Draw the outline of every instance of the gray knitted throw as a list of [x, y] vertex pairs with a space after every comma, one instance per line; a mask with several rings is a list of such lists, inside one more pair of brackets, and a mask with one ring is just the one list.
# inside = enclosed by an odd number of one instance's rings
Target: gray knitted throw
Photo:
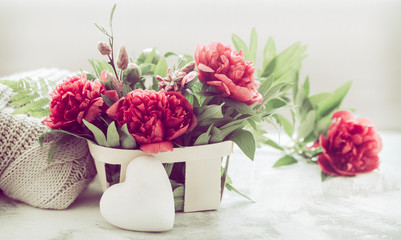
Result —
[[[12, 94], [10, 89], [0, 84], [0, 189], [9, 197], [26, 203], [36, 207], [54, 209], [65, 209], [85, 190], [96, 174], [95, 168], [85, 140], [76, 138], [64, 144], [63, 147], [58, 148], [54, 154], [50, 164], [47, 163], [49, 149], [52, 143], [52, 139], [46, 139], [42, 147], [39, 146], [38, 137], [47, 127], [40, 123], [38, 119], [33, 118], [22, 115], [11, 115], [5, 106], [7, 101]], [[40, 73], [48, 77], [60, 76], [60, 71], [54, 70], [42, 70], [34, 76], [41, 76]], [[15, 80], [19, 76], [14, 76]]]

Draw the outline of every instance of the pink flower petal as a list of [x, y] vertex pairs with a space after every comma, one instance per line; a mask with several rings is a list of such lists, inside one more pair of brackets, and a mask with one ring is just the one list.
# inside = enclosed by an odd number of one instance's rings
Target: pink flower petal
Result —
[[201, 63], [198, 65], [198, 69], [201, 71], [209, 73], [214, 73], [215, 71], [211, 68]]
[[163, 142], [154, 143], [146, 144], [142, 144], [140, 147], [141, 150], [145, 152], [154, 154], [162, 152], [173, 151], [173, 144], [170, 142], [167, 141]]

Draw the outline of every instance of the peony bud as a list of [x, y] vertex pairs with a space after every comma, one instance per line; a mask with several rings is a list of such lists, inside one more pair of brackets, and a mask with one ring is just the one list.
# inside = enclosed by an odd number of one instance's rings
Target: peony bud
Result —
[[135, 64], [133, 63], [129, 63], [127, 68], [124, 71], [124, 75], [125, 79], [124, 81], [128, 82], [131, 88], [133, 89], [135, 88], [135, 84], [140, 81], [141, 77], [141, 71], [139, 67]]
[[106, 76], [107, 82], [111, 82], [111, 84], [115, 86], [121, 93], [122, 90], [122, 82], [119, 82], [117, 79], [112, 73], [108, 72], [107, 71]]
[[123, 70], [127, 68], [129, 61], [128, 57], [128, 53], [124, 45], [123, 44], [120, 48], [120, 50], [117, 63], [117, 67]]
[[111, 48], [109, 44], [105, 42], [100, 41], [97, 46], [98, 49], [102, 55], [109, 55], [111, 52]]
[[187, 64], [182, 68], [181, 67], [181, 71], [186, 73], [187, 74], [191, 72], [195, 69], [195, 62], [193, 61]]

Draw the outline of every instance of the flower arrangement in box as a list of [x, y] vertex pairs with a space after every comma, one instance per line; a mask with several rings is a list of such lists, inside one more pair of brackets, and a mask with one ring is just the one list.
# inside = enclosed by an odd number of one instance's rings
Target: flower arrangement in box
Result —
[[[114, 7], [110, 17], [110, 29], [96, 25], [108, 38], [108, 42], [99, 42], [97, 48], [106, 60], [90, 60], [94, 72], [84, 72], [68, 77], [53, 90], [50, 99], [42, 97], [47, 90], [48, 82], [42, 81], [39, 88], [25, 79], [15, 82], [1, 81], [19, 93], [10, 99], [10, 104], [18, 107], [14, 113], [25, 113], [37, 117], [47, 116], [42, 122], [51, 129], [40, 137], [54, 134], [56, 140], [49, 152], [49, 162], [55, 151], [73, 138], [82, 138], [87, 140], [96, 164], [104, 192], [110, 186], [125, 181], [127, 168], [132, 159], [147, 155], [160, 158], [174, 192], [175, 210], [194, 211], [215, 209], [219, 207], [222, 191], [225, 187], [247, 197], [236, 190], [227, 174], [228, 160], [233, 148], [233, 142], [253, 161], [257, 145], [265, 144], [283, 152], [283, 156], [272, 167], [288, 166], [302, 159], [321, 166], [323, 180], [330, 176], [351, 176], [372, 171], [379, 166], [378, 154], [381, 149], [381, 140], [372, 122], [363, 118], [355, 118], [350, 111], [340, 111], [341, 103], [351, 86], [349, 82], [330, 93], [321, 93], [309, 96], [309, 78], [301, 85], [297, 77], [307, 48], [300, 43], [296, 43], [280, 53], [276, 53], [275, 43], [270, 37], [264, 46], [261, 69], [255, 68], [258, 40], [256, 31], [252, 30], [249, 46], [237, 34], [232, 36], [235, 49], [228, 44], [217, 42], [197, 46], [193, 56], [168, 52], [162, 55], [155, 49], [145, 49], [136, 59], [130, 58], [126, 46], [121, 46], [117, 55], [114, 51], [114, 38], [112, 26]], [[292, 141], [285, 145], [270, 138], [262, 126], [263, 122], [283, 129]], [[213, 198], [204, 206], [197, 206], [186, 199], [199, 200], [205, 189], [213, 192]], [[204, 190], [193, 193], [188, 186]], [[210, 181], [211, 185], [198, 184]], [[175, 62], [170, 68], [169, 62]]]
[[[121, 46], [117, 55], [114, 49], [114, 38], [112, 26], [113, 8], [109, 29], [96, 25], [108, 38], [107, 42], [99, 42], [97, 48], [106, 60], [90, 60], [95, 73], [83, 72], [76, 76], [69, 77], [59, 84], [51, 94], [50, 115], [42, 122], [52, 129], [48, 134], [58, 134], [63, 133], [53, 147], [57, 148], [73, 136], [87, 139], [90, 147], [96, 145], [116, 149], [128, 149], [155, 155], [175, 151], [181, 148], [209, 145], [231, 141], [237, 144], [247, 157], [254, 159], [256, 144], [254, 133], [262, 122], [269, 122], [276, 111], [287, 106], [288, 99], [284, 96], [292, 86], [300, 62], [304, 57], [305, 48], [299, 44], [294, 45], [281, 55], [273, 59], [268, 53], [264, 58], [264, 69], [257, 75], [253, 63], [256, 59], [257, 38], [256, 31], [252, 31], [252, 38], [249, 47], [238, 37], [234, 35], [236, 50], [226, 43], [214, 42], [204, 45], [198, 45], [193, 56], [168, 52], [162, 55], [155, 48], [144, 50], [136, 60], [129, 57], [126, 47]], [[177, 191], [186, 184], [187, 163], [167, 161], [164, 165], [173, 187]], [[105, 162], [105, 177], [108, 182], [103, 184], [103, 189], [124, 179], [123, 163], [117, 165]], [[240, 193], [232, 186], [231, 179], [226, 179], [228, 160], [218, 173], [222, 178], [222, 186]], [[266, 49], [269, 50], [273, 40], [268, 40]], [[167, 60], [177, 62], [170, 68]], [[228, 144], [228, 152], [232, 152], [232, 145]], [[184, 209], [177, 204], [176, 210]], [[220, 164], [222, 155], [218, 157]]]

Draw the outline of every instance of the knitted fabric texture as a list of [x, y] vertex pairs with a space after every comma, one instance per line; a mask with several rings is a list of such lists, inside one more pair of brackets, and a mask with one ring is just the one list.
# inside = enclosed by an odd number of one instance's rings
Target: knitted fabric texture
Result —
[[42, 148], [39, 144], [38, 139], [39, 135], [47, 129], [39, 120], [23, 115], [11, 115], [6, 111], [4, 102], [11, 96], [11, 89], [5, 88], [0, 83], [0, 189], [9, 197], [26, 203], [36, 207], [54, 209], [65, 209], [85, 190], [96, 174], [96, 170], [91, 156], [86, 141], [82, 139], [74, 138], [65, 143], [54, 152], [51, 162], [47, 163], [49, 150], [54, 143], [54, 139], [50, 138], [46, 138]]
[[5, 114], [0, 114], [0, 154], [1, 158], [0, 165], [0, 187], [6, 195], [14, 199], [19, 200], [35, 207], [55, 209], [64, 209], [68, 207], [88, 185], [95, 175], [96, 171], [85, 140], [76, 138], [64, 144], [56, 150], [50, 163], [47, 162], [49, 150], [54, 141], [46, 142], [41, 148], [38, 143], [38, 137], [44, 126], [21, 116], [16, 117]]

